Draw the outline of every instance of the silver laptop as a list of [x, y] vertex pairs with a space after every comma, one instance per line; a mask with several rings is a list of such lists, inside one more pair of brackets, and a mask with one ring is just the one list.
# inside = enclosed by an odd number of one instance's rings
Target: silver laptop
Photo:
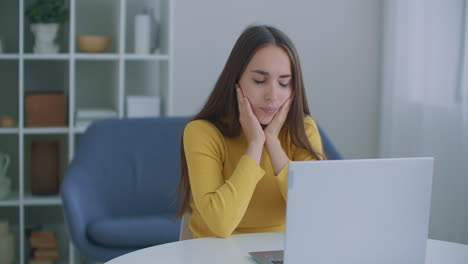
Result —
[[[433, 158], [402, 158], [400, 159], [378, 159], [319, 161], [299, 161], [290, 163], [289, 170], [284, 260], [285, 264], [305, 263], [326, 264], [358, 263], [363, 264], [395, 264], [424, 264], [429, 217], [433, 170]], [[271, 251], [267, 252], [251, 252], [252, 257], [260, 263], [283, 264], [282, 251]]]

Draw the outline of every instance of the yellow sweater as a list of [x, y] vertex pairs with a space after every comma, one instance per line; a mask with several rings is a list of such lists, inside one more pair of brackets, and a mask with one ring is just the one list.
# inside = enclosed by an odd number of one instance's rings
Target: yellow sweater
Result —
[[[247, 141], [243, 133], [238, 137], [234, 138], [224, 137], [214, 125], [205, 120], [196, 120], [189, 123], [184, 130], [183, 142], [187, 163], [192, 194], [191, 201], [192, 215], [189, 222], [190, 228], [196, 238], [209, 236], [228, 237], [233, 234], [244, 233], [269, 232], [284, 232], [288, 164], [283, 168], [279, 174], [275, 176], [268, 154], [264, 148], [259, 165], [246, 155]], [[290, 160], [311, 160], [316, 159], [309, 152], [292, 144], [290, 139], [283, 131], [279, 136], [283, 149]], [[313, 147], [317, 152], [322, 153], [321, 139], [314, 121], [307, 116], [304, 120], [307, 135]]]

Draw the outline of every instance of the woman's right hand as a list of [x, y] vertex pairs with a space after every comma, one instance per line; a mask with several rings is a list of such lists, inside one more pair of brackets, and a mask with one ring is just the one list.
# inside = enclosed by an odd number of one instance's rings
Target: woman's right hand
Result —
[[240, 123], [249, 143], [259, 143], [263, 145], [265, 141], [265, 135], [260, 123], [252, 111], [250, 103], [247, 97], [244, 96], [240, 86], [236, 84], [237, 97], [238, 103], [239, 115], [239, 119]]
[[247, 139], [249, 145], [246, 154], [250, 156], [259, 163], [261, 155], [265, 141], [265, 134], [262, 128], [260, 123], [252, 111], [250, 103], [247, 97], [244, 96], [240, 86], [236, 83], [236, 89], [238, 105], [239, 113], [239, 121], [243, 130], [244, 134], [246, 135]]

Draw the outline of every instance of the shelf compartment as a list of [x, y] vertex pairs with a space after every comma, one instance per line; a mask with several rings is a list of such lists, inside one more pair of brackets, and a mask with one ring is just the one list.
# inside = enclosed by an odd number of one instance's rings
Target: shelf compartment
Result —
[[[30, 113], [36, 115], [42, 115], [42, 118], [36, 116], [34, 125], [43, 125], [39, 127], [50, 127], [46, 124], [49, 123], [51, 127], [59, 125], [58, 120], [64, 119], [63, 127], [68, 126], [68, 120], [69, 80], [69, 62], [67, 61], [39, 60], [33, 60], [24, 62], [25, 69], [24, 72], [25, 77], [24, 86], [24, 114], [25, 126], [33, 125], [32, 123], [28, 123], [27, 114]], [[65, 106], [59, 106], [59, 102], [60, 98], [57, 98], [56, 95], [45, 98], [43, 96], [39, 97], [31, 98], [32, 102], [27, 100], [27, 96], [30, 94], [39, 94], [54, 93], [60, 93], [64, 94]], [[45, 100], [40, 108], [44, 111], [49, 113], [38, 113], [37, 109], [33, 112], [28, 112], [28, 107], [41, 104], [41, 102], [36, 100]], [[48, 106], [51, 102], [55, 102], [56, 108], [61, 110], [49, 110]], [[60, 113], [61, 117], [53, 117], [52, 120], [48, 116], [57, 114]], [[44, 120], [40, 122], [38, 118], [44, 119], [47, 115], [48, 122]], [[34, 105], [29, 105], [30, 102]]]
[[159, 96], [159, 90], [162, 85], [161, 80], [161, 68], [163, 68], [165, 63], [154, 62], [148, 61], [128, 61], [125, 66], [126, 70], [125, 75], [125, 79], [126, 95], [138, 95]]
[[[63, 135], [59, 134], [55, 135], [49, 134], [51, 135], [24, 135], [24, 195], [26, 204], [60, 204], [60, 201], [57, 199], [59, 192], [57, 184], [60, 184], [68, 165], [68, 155], [69, 151], [68, 140], [68, 134]], [[40, 185], [33, 185], [32, 182], [33, 169], [34, 171], [35, 175], [41, 179]], [[37, 162], [41, 163], [42, 172], [38, 167], [33, 168], [33, 157], [34, 153], [39, 160], [34, 160]], [[44, 195], [38, 195], [37, 192], [45, 192], [52, 189], [55, 189], [56, 193], [48, 193]], [[52, 181], [49, 186], [44, 186], [44, 180], [48, 180]], [[55, 173], [54, 169], [58, 169], [58, 175], [51, 175], [46, 173]], [[34, 142], [42, 142], [44, 143], [35, 145]], [[54, 146], [51, 142], [55, 142], [59, 145]], [[33, 192], [33, 186], [36, 191], [36, 192]]]
[[9, 207], [3, 208], [3, 206], [0, 210], [0, 219], [4, 221], [7, 221], [9, 225], [9, 230], [12, 234], [14, 238], [14, 259], [15, 259], [13, 263], [19, 263], [19, 259], [20, 259], [19, 255], [20, 249], [19, 250], [20, 243], [19, 237], [20, 238], [19, 232], [20, 234], [19, 217], [19, 209], [14, 207]]
[[[0, 61], [0, 80], [2, 80], [0, 87], [0, 116], [6, 115], [14, 119], [15, 126], [13, 127], [18, 127], [19, 115], [18, 113], [19, 109], [19, 94], [18, 90], [19, 80], [19, 70], [18, 61], [7, 61], [3, 60], [5, 61]], [[12, 127], [2, 127], [0, 122], [0, 129], [10, 128]]]
[[[68, 61], [53, 61], [46, 59], [37, 60], [27, 61], [24, 64], [25, 68], [24, 72], [25, 76], [25, 82], [24, 80], [25, 88], [25, 93], [32, 92], [63, 92], [67, 95], [68, 94], [69, 78], [69, 65]], [[52, 75], [55, 78], [51, 78]]]
[[59, 253], [59, 259], [53, 263], [63, 264], [61, 263], [69, 263], [69, 241], [62, 209], [60, 206], [46, 206], [42, 207], [32, 206], [25, 206], [25, 228], [24, 232], [25, 236], [24, 240], [25, 258], [25, 262], [29, 264], [29, 259], [32, 254], [32, 250], [30, 246], [29, 236], [32, 231], [50, 231], [55, 233], [56, 240]]
[[85, 108], [101, 108], [112, 109], [118, 112], [118, 89], [119, 85], [118, 81], [119, 71], [119, 66], [118, 62], [106, 61], [77, 61], [76, 64], [75, 105], [77, 110]]
[[[79, 53], [82, 52], [79, 48], [77, 41], [79, 35], [106, 35], [112, 38], [110, 46], [101, 54], [112, 53], [118, 53], [119, 49], [119, 27], [120, 13], [118, 1], [112, 0], [102, 0], [98, 1], [92, 0], [81, 0], [75, 1], [76, 9], [76, 35], [74, 40], [76, 44], [76, 48], [75, 52]], [[102, 19], [103, 14], [105, 14], [106, 19]], [[99, 24], [95, 22], [99, 20]]]
[[158, 48], [150, 54], [169, 54], [168, 44], [169, 42], [169, 0], [148, 1], [146, 0], [132, 0], [130, 1], [126, 1], [127, 6], [126, 7], [125, 31], [126, 35], [126, 54], [135, 54], [135, 29], [135, 16], [142, 13], [146, 9], [149, 14], [153, 9], [153, 17], [155, 18], [157, 25], [157, 32], [155, 40], [152, 41]]
[[0, 3], [0, 31], [1, 33], [0, 38], [2, 39], [3, 47], [3, 51], [0, 55], [11, 54], [19, 54], [19, 20], [18, 16], [19, 10], [19, 0], [2, 0]]
[[160, 105], [160, 116], [165, 114], [162, 110], [164, 109], [163, 104], [165, 100], [165, 92], [167, 85], [166, 78], [161, 78], [167, 69], [168, 63], [164, 61], [127, 61], [125, 64], [125, 109], [128, 110], [127, 103], [127, 98], [130, 96], [150, 96], [159, 97]]
[[[70, 23], [68, 20], [67, 22], [60, 24], [58, 32], [55, 41], [56, 44], [58, 44], [59, 48], [58, 54], [65, 53], [69, 53], [69, 45], [70, 27]], [[24, 35], [24, 53], [33, 53], [33, 48], [35, 41], [34, 35], [31, 31], [30, 26], [31, 25], [26, 15], [24, 15], [24, 25], [23, 29]], [[28, 7], [33, 4], [37, 0], [24, 0], [24, 7], [23, 14]], [[64, 0], [66, 7], [70, 10], [70, 0]]]

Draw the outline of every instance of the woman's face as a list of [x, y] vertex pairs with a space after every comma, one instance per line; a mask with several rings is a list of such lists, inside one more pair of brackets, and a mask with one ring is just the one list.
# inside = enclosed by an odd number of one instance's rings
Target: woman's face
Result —
[[262, 125], [268, 125], [272, 120], [281, 107], [292, 95], [293, 90], [291, 82], [291, 68], [289, 56], [282, 48], [274, 45], [267, 45], [256, 52], [247, 66], [239, 81], [239, 85], [243, 93], [249, 100], [254, 114], [258, 120]]

